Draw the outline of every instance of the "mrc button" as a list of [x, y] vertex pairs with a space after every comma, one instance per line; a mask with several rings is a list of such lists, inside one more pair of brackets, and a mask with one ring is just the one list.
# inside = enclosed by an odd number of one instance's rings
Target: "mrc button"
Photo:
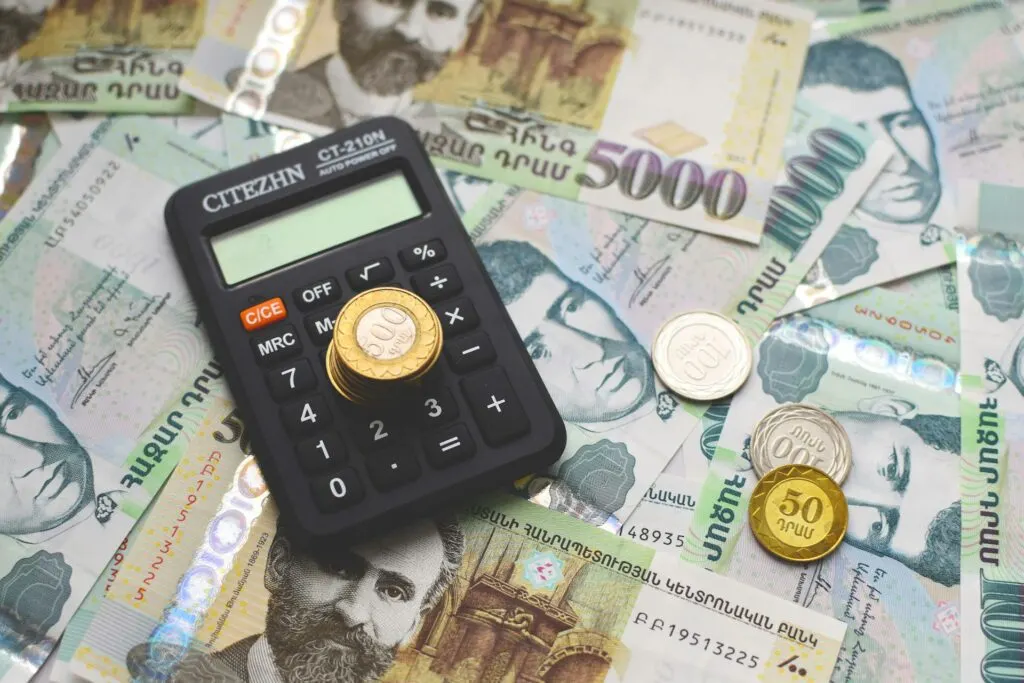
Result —
[[305, 311], [340, 300], [341, 289], [335, 277], [328, 277], [295, 290], [293, 296], [296, 304], [300, 310]]
[[286, 317], [287, 313], [284, 303], [280, 297], [276, 297], [267, 300], [243, 310], [240, 315], [243, 326], [247, 331], [254, 331]]
[[294, 327], [290, 325], [281, 325], [273, 328], [250, 340], [253, 351], [259, 363], [264, 365], [294, 356], [301, 351], [301, 346]]

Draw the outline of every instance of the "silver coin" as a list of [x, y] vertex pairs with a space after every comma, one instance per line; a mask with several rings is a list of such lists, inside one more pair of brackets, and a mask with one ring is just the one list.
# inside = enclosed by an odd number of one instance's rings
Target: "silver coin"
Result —
[[369, 310], [361, 316], [356, 325], [356, 340], [361, 350], [373, 358], [383, 361], [391, 360], [401, 357], [411, 350], [417, 338], [417, 326], [412, 317], [404, 310], [395, 306], [379, 305]]
[[694, 311], [680, 314], [663, 324], [654, 339], [652, 357], [654, 368], [662, 382], [674, 392], [685, 398], [696, 401], [710, 401], [725, 397], [735, 392], [744, 384], [752, 369], [753, 356], [751, 348], [741, 329], [726, 317], [710, 311]]
[[783, 405], [767, 414], [754, 427], [750, 443], [750, 456], [753, 467], [759, 478], [774, 468], [789, 464], [808, 465], [821, 470], [840, 486], [851, 470], [852, 461], [850, 440], [843, 426], [826, 413], [814, 407], [799, 404]]

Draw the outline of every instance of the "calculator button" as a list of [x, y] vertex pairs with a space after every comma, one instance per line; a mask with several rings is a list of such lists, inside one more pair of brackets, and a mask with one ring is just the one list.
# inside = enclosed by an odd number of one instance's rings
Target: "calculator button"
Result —
[[293, 292], [293, 298], [300, 311], [307, 311], [337, 301], [341, 296], [341, 289], [335, 277], [328, 277], [308, 285]]
[[364, 494], [363, 487], [357, 475], [353, 470], [347, 468], [336, 472], [318, 477], [311, 482], [311, 487], [315, 503], [322, 512], [328, 513], [343, 509], [357, 503], [362, 499]]
[[369, 477], [376, 488], [381, 491], [388, 491], [410, 482], [419, 477], [421, 472], [420, 466], [411, 452], [391, 451], [387, 453], [376, 454], [367, 458], [366, 466]]
[[378, 414], [359, 411], [359, 414], [353, 415], [352, 435], [360, 449], [365, 452], [372, 452], [395, 446], [399, 441], [399, 419], [383, 414]]
[[399, 252], [398, 257], [403, 266], [407, 270], [414, 270], [440, 261], [446, 258], [446, 251], [441, 240], [435, 239], [411, 246], [404, 249]]
[[360, 291], [386, 283], [395, 275], [394, 270], [388, 258], [380, 258], [346, 271], [346, 278], [353, 289]]
[[307, 331], [314, 344], [318, 346], [326, 346], [331, 340], [336, 320], [341, 309], [340, 305], [333, 306], [322, 313], [314, 314], [306, 317], [304, 323]]
[[479, 318], [470, 300], [466, 298], [460, 298], [435, 307], [435, 310], [441, 322], [445, 339], [475, 328], [479, 323]]
[[471, 371], [495, 360], [495, 351], [486, 333], [482, 332], [477, 332], [461, 338], [449, 341], [443, 345], [450, 364], [455, 371], [461, 373]]
[[447, 298], [462, 291], [462, 283], [453, 265], [447, 264], [413, 276], [411, 279], [414, 290], [428, 302], [432, 302]]
[[420, 416], [422, 424], [428, 427], [443, 424], [451, 421], [458, 417], [458, 407], [450, 391], [443, 386], [431, 391], [424, 391], [420, 399], [421, 412]]
[[283, 301], [279, 296], [262, 302], [243, 310], [240, 315], [243, 326], [246, 331], [253, 331], [283, 319], [288, 315]]
[[318, 431], [331, 423], [332, 417], [327, 404], [323, 397], [319, 395], [313, 395], [306, 399], [285, 405], [281, 410], [281, 414], [286, 430], [293, 434], [302, 435]]
[[316, 386], [316, 377], [312, 370], [308, 361], [304, 358], [266, 372], [266, 379], [272, 395], [277, 400], [285, 399], [309, 390]]
[[462, 389], [474, 417], [486, 442], [492, 445], [501, 444], [521, 435], [529, 429], [529, 422], [502, 368], [494, 367], [461, 380]]
[[435, 468], [443, 468], [471, 457], [475, 454], [475, 446], [465, 424], [459, 423], [430, 434], [423, 441], [424, 449], [428, 463]]
[[282, 325], [268, 331], [250, 340], [252, 348], [259, 362], [265, 365], [297, 355], [302, 349], [294, 327], [290, 325]]
[[295, 449], [300, 465], [304, 471], [313, 474], [334, 468], [343, 464], [347, 460], [345, 446], [337, 433], [330, 431], [318, 435], [300, 442]]

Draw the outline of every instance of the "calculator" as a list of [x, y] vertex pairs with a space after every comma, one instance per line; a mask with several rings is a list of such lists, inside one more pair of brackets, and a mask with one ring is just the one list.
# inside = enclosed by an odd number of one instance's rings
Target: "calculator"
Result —
[[[369, 121], [179, 189], [166, 204], [165, 220], [175, 251], [250, 437], [252, 448], [293, 542], [311, 546], [328, 537], [356, 541], [552, 464], [562, 453], [566, 440], [565, 426], [415, 132], [399, 119], [387, 117]], [[324, 358], [339, 311], [355, 294], [385, 285], [415, 292], [434, 309], [442, 326], [442, 353], [428, 374], [381, 405], [359, 405], [341, 397], [328, 379]]]

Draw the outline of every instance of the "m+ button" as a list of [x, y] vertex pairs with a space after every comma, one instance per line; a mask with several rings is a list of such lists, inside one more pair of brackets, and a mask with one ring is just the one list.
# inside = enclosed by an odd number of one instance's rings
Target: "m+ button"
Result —
[[490, 445], [500, 445], [524, 434], [529, 428], [529, 421], [502, 368], [494, 367], [461, 380], [461, 385], [468, 404], [484, 439]]

